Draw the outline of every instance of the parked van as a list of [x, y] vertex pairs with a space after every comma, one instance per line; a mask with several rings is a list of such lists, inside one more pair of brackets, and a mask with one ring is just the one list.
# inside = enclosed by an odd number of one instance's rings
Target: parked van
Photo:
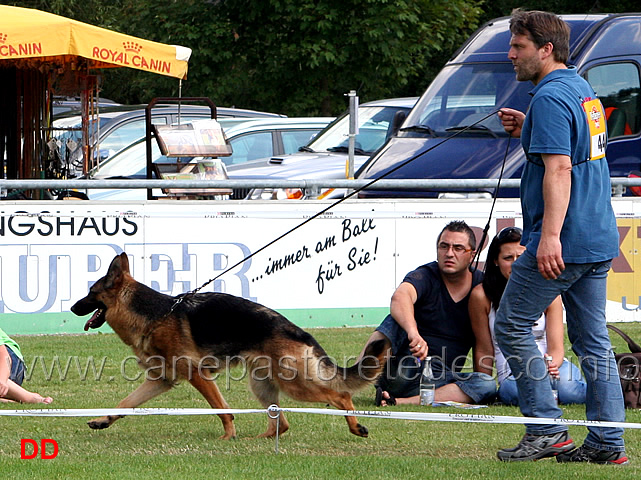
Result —
[[[505, 156], [504, 178], [520, 178], [526, 160], [519, 139], [508, 139], [495, 112], [503, 106], [526, 112], [530, 99], [529, 92], [533, 87], [532, 82], [517, 82], [511, 61], [507, 58], [510, 40], [509, 21], [507, 17], [488, 22], [471, 36], [439, 73], [412, 110], [396, 135], [358, 170], [355, 178], [364, 179], [378, 178], [414, 156], [413, 161], [384, 178], [389, 179], [498, 179]], [[626, 177], [641, 168], [641, 14], [562, 15], [571, 28], [569, 64], [576, 66], [580, 75], [588, 80], [601, 100], [606, 110], [608, 133], [607, 159], [612, 177]], [[463, 190], [440, 188], [427, 190], [368, 190], [360, 193], [360, 197], [436, 197], [450, 194], [470, 196], [491, 196], [494, 189], [471, 188]], [[499, 197], [518, 196], [518, 189], [500, 188]], [[454, 138], [447, 139], [468, 126], [472, 127]]]

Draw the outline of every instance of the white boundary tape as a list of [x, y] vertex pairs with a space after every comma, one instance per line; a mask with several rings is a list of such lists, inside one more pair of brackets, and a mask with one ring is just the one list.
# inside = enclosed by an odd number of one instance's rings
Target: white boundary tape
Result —
[[412, 420], [454, 422], [477, 423], [520, 424], [557, 424], [577, 426], [610, 427], [641, 429], [641, 423], [613, 422], [568, 419], [560, 418], [556, 419], [548, 418], [505, 416], [461, 413], [434, 413], [375, 411], [364, 411], [356, 410], [352, 411], [321, 409], [287, 408], [277, 408], [282, 412], [290, 412], [313, 413], [318, 414], [383, 418]]
[[542, 418], [459, 413], [403, 412], [386, 410], [382, 411], [352, 410], [354, 411], [313, 408], [283, 408], [273, 405], [266, 409], [218, 409], [196, 408], [123, 408], [101, 409], [42, 409], [0, 410], [0, 416], [65, 417], [88, 417], [114, 415], [134, 416], [157, 415], [208, 415], [262, 413], [267, 414], [274, 418], [281, 412], [286, 413], [302, 413], [338, 416], [352, 416], [393, 419], [425, 421], [509, 424], [559, 424], [569, 426], [614, 427], [632, 429], [641, 429], [641, 423], [591, 421], [587, 420]]
[[0, 416], [21, 416], [44, 417], [74, 417], [119, 416], [172, 415], [203, 415], [226, 414], [263, 413], [268, 413], [267, 409], [214, 409], [192, 408], [112, 408], [110, 409], [33, 409], [11, 410], [0, 410]]

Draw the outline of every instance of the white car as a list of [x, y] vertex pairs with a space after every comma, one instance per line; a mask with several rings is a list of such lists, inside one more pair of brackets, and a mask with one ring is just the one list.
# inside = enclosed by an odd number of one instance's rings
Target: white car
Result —
[[[302, 146], [307, 144], [311, 139], [335, 118], [331, 117], [280, 118], [269, 118], [246, 119], [236, 118], [222, 118], [218, 120], [232, 149], [232, 155], [219, 158], [227, 166], [238, 165], [248, 161], [273, 155], [284, 154], [295, 152]], [[91, 179], [107, 179], [111, 178], [128, 179], [146, 179], [146, 140], [141, 138], [109, 158], [90, 171], [87, 177]], [[85, 192], [90, 200], [143, 200], [147, 198], [146, 189], [90, 189]], [[152, 162], [156, 164], [175, 164], [179, 159], [166, 157], [161, 153], [156, 140], [152, 138]], [[180, 158], [180, 163], [187, 163], [198, 158]], [[155, 171], [151, 175], [156, 178]]]

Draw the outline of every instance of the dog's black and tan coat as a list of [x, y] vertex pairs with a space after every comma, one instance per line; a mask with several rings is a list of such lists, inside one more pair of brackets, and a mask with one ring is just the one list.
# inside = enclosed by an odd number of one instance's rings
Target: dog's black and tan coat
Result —
[[[388, 343], [381, 341], [370, 344], [358, 364], [348, 368], [337, 367], [313, 337], [273, 310], [240, 297], [219, 293], [200, 293], [187, 295], [176, 305], [176, 297], [162, 294], [138, 282], [130, 275], [128, 257], [124, 252], [114, 258], [106, 275], [93, 284], [88, 294], [71, 308], [73, 313], [82, 316], [95, 312], [85, 326], [85, 330], [99, 327], [106, 321], [126, 344], [130, 346], [139, 359], [141, 368], [152, 372], [138, 388], [118, 404], [118, 408], [133, 408], [172, 388], [177, 380], [188, 380], [205, 398], [213, 408], [229, 408], [212, 377], [214, 373], [228, 368], [230, 362], [245, 362], [248, 370], [250, 387], [263, 406], [278, 405], [280, 391], [297, 400], [326, 403], [343, 410], [354, 410], [351, 393], [372, 383], [382, 370]], [[232, 414], [221, 414], [224, 432], [223, 439], [236, 437]], [[353, 416], [346, 416], [349, 428], [353, 434], [365, 437], [369, 433]], [[106, 416], [88, 422], [93, 429], [108, 428], [119, 416]], [[276, 419], [270, 419], [267, 431], [260, 436], [271, 437], [276, 436]], [[281, 414], [279, 433], [283, 433], [289, 428], [286, 419]]]

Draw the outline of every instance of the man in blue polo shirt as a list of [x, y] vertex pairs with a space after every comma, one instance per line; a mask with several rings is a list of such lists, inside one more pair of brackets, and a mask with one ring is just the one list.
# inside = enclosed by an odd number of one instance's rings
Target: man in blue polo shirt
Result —
[[[532, 325], [554, 298], [561, 294], [566, 310], [568, 333], [573, 349], [580, 359], [587, 383], [586, 414], [588, 420], [618, 422], [625, 421], [623, 397], [606, 324], [606, 281], [611, 259], [618, 255], [618, 232], [610, 200], [611, 194], [609, 171], [605, 156], [606, 138], [606, 120], [603, 108], [590, 85], [566, 64], [569, 51], [569, 27], [557, 16], [547, 12], [514, 10], [510, 24], [511, 36], [509, 55], [519, 81], [532, 81], [535, 86], [527, 115], [508, 108], [501, 109], [499, 115], [506, 131], [516, 137], [520, 136], [527, 160], [521, 181], [521, 201], [524, 227], [522, 241], [527, 251], [515, 262], [498, 311], [495, 326], [496, 337], [517, 380], [520, 409], [526, 417], [559, 418], [562, 414], [553, 397], [545, 363], [537, 348], [532, 332]], [[559, 462], [586, 462], [616, 464], [628, 464], [621, 428], [590, 427], [583, 446], [576, 448], [564, 425], [526, 424], [526, 434], [516, 447], [500, 450], [497, 457], [504, 461], [526, 461], [555, 456]]]

